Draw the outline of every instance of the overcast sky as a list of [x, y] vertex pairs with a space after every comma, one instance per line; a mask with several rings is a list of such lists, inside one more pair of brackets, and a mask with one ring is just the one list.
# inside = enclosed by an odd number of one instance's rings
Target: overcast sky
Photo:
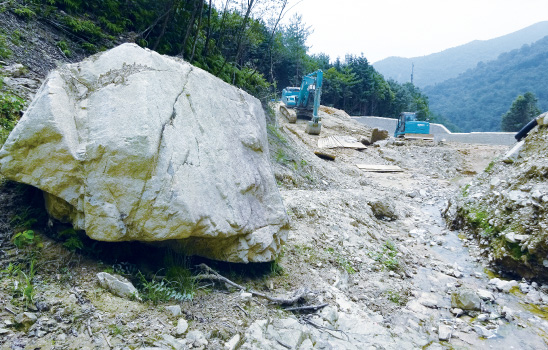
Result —
[[[343, 59], [346, 54], [364, 55], [372, 63], [390, 56], [413, 57], [431, 54], [475, 40], [485, 40], [505, 35], [539, 22], [548, 20], [548, 0], [301, 0], [285, 17], [286, 21], [296, 12], [302, 15], [304, 22], [312, 27], [314, 33], [310, 35], [308, 43], [311, 47], [309, 53], [327, 53], [333, 61], [338, 55]], [[299, 0], [290, 0], [293, 5]]]

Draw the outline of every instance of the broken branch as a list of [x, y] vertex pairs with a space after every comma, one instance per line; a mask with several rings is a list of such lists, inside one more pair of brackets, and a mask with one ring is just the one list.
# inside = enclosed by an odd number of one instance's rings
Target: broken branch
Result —
[[[311, 292], [306, 289], [299, 289], [294, 293], [292, 297], [288, 298], [280, 298], [272, 297], [268, 295], [254, 291], [248, 291], [253, 295], [267, 300], [275, 304], [280, 305], [290, 305], [294, 304], [303, 299], [306, 295]], [[201, 264], [197, 266], [208, 273], [204, 275], [197, 276], [197, 279], [204, 279], [215, 280], [223, 282], [238, 289], [242, 290], [246, 290], [246, 288], [236, 283], [221, 275], [217, 272], [205, 264]]]
[[285, 308], [284, 310], [287, 311], [316, 311], [325, 307], [329, 305], [328, 303], [323, 303], [325, 304], [317, 305], [313, 305], [298, 307]]

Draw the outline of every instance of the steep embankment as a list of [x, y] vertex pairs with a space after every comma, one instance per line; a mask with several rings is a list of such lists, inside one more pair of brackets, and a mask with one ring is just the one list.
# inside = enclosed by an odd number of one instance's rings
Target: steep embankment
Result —
[[466, 227], [478, 241], [483, 253], [492, 264], [511, 274], [517, 274], [526, 278], [537, 278], [545, 280], [548, 276], [548, 158], [548, 127], [542, 125], [528, 135], [517, 159], [500, 159], [491, 163], [484, 172], [468, 185], [464, 187], [461, 194], [452, 202], [446, 215], [455, 228]]

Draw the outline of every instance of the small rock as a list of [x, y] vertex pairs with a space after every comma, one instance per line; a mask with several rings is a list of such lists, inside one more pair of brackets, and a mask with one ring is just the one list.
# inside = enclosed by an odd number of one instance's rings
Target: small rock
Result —
[[494, 301], [494, 297], [492, 293], [486, 290], [482, 289], [478, 289], [477, 293], [479, 297], [483, 300], [485, 300]]
[[9, 330], [4, 328], [0, 328], [0, 335], [4, 335], [9, 333], [10, 332]]
[[196, 331], [191, 331], [187, 334], [186, 339], [188, 343], [188, 344], [195, 348], [205, 348], [208, 344], [208, 342], [203, 333], [199, 331], [195, 330]]
[[108, 290], [112, 293], [118, 296], [126, 298], [130, 298], [134, 297], [139, 299], [138, 292], [136, 288], [126, 279], [121, 276], [115, 276], [105, 272], [101, 272], [97, 274], [100, 285], [104, 288]]
[[177, 339], [172, 336], [168, 334], [162, 334], [162, 339], [154, 343], [154, 345], [158, 348], [153, 348], [156, 349], [162, 349], [185, 350], [189, 348], [186, 345], [186, 341]]
[[456, 291], [451, 294], [451, 306], [454, 308], [459, 308], [465, 310], [481, 310], [481, 301], [479, 297], [476, 292], [467, 288], [463, 288], [457, 291]]
[[481, 314], [477, 316], [476, 320], [480, 322], [483, 322], [488, 320], [489, 319], [489, 315], [485, 314]]
[[17, 63], [3, 68], [5, 74], [6, 74], [15, 78], [17, 78], [22, 76], [26, 73], [27, 69], [21, 64]]
[[252, 293], [244, 292], [243, 291], [240, 295], [240, 300], [243, 302], [247, 303], [251, 301], [253, 296]]
[[531, 302], [529, 303], [537, 304], [541, 302], [542, 302], [542, 297], [540, 293], [536, 290], [530, 290], [527, 294], [527, 301]]
[[78, 299], [75, 294], [70, 294], [67, 299], [68, 303], [72, 304], [76, 304], [78, 303]]
[[465, 312], [462, 309], [458, 308], [453, 308], [452, 310], [451, 308], [451, 313], [458, 317], [459, 316], [463, 314]]
[[494, 336], [494, 333], [486, 328], [482, 326], [478, 325], [474, 325], [473, 328], [476, 333], [481, 337], [486, 338], [490, 338]]
[[509, 292], [511, 288], [518, 286], [518, 282], [514, 280], [510, 281], [501, 280], [498, 278], [494, 278], [489, 281], [489, 285], [493, 285], [499, 290], [507, 293]]
[[506, 306], [504, 306], [501, 311], [501, 315], [506, 319], [509, 321], [512, 321], [514, 318], [514, 311]]
[[37, 310], [41, 312], [48, 311], [51, 309], [51, 305], [47, 302], [38, 302], [34, 305], [36, 305]]
[[451, 337], [452, 331], [452, 327], [444, 324], [440, 324], [438, 328], [438, 337], [440, 341], [448, 341]]
[[37, 320], [37, 318], [35, 314], [28, 312], [23, 312], [25, 313], [18, 314], [14, 319], [17, 324], [20, 324], [26, 327], [28, 327], [34, 324]]
[[179, 316], [182, 314], [180, 305], [173, 305], [169, 306], [166, 306], [165, 308], [168, 313], [173, 316]]
[[188, 329], [188, 323], [184, 318], [180, 318], [177, 323], [177, 326], [175, 332], [176, 335], [179, 336], [183, 335]]
[[326, 322], [334, 326], [337, 321], [339, 316], [336, 308], [329, 306], [326, 307], [321, 310], [320, 315]]
[[374, 200], [368, 203], [375, 217], [380, 220], [390, 221], [397, 220], [399, 216], [398, 215], [394, 204], [391, 199], [387, 198], [382, 199]]
[[239, 334], [236, 334], [228, 341], [224, 344], [224, 349], [229, 350], [234, 350], [240, 341], [241, 338]]

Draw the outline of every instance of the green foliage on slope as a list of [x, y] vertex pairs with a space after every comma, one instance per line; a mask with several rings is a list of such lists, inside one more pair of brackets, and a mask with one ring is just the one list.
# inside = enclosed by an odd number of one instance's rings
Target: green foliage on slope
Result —
[[526, 125], [530, 121], [541, 113], [540, 109], [537, 106], [537, 98], [530, 92], [526, 92], [523, 96], [521, 95], [516, 98], [508, 112], [503, 115], [501, 123], [501, 127], [502, 131], [513, 132], [518, 131]]
[[501, 117], [508, 109], [516, 97], [530, 91], [538, 98], [540, 110], [548, 110], [548, 36], [531, 45], [524, 45], [521, 49], [501, 54], [497, 60], [487, 63], [479, 63], [475, 69], [466, 72], [458, 77], [424, 89], [429, 98], [431, 110], [446, 117], [464, 131], [500, 131]]
[[[64, 32], [83, 49], [90, 53], [109, 48], [126, 41], [134, 41], [138, 44], [164, 54], [180, 57], [228, 82], [245, 90], [264, 101], [278, 97], [285, 86], [299, 86], [304, 75], [323, 68], [325, 75], [325, 83], [322, 98], [322, 104], [342, 109], [352, 115], [369, 115], [396, 117], [403, 111], [417, 111], [421, 119], [434, 118], [429, 110], [427, 97], [416, 87], [408, 83], [403, 85], [387, 80], [377, 72], [364, 56], [347, 56], [344, 61], [337, 59], [333, 64], [326, 54], [312, 56], [308, 54], [307, 38], [313, 30], [304, 23], [301, 16], [295, 14], [285, 26], [278, 22], [288, 5], [288, 0], [230, 0], [222, 3], [223, 8], [217, 8], [212, 0], [160, 0], [156, 1], [94, 0], [21, 0], [5, 3], [6, 8], [16, 14], [23, 8], [33, 13], [32, 17], [49, 24]], [[73, 57], [75, 47], [62, 40], [56, 44], [67, 58]]]

